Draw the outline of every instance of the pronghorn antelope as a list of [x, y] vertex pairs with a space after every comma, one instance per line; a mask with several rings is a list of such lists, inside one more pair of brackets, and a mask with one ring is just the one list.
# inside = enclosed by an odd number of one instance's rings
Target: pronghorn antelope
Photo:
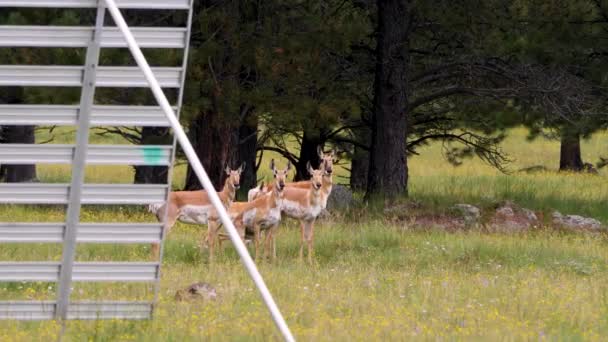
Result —
[[[322, 197], [323, 209], [326, 208], [328, 198], [331, 192], [333, 184], [333, 165], [335, 156], [335, 152], [333, 150], [329, 153], [324, 153], [319, 145], [317, 150], [320, 161], [320, 168], [324, 169], [322, 188]], [[265, 186], [263, 183], [258, 186], [248, 191], [248, 199], [250, 202], [262, 194], [272, 190], [272, 183]], [[286, 183], [286, 188], [294, 187], [306, 189], [310, 187], [310, 180], [302, 181]]]
[[[272, 190], [262, 195], [250, 202], [233, 202], [229, 208], [230, 215], [243, 241], [247, 232], [253, 235], [253, 240], [255, 248], [255, 258], [257, 261], [259, 254], [259, 245], [261, 241], [261, 231], [265, 230], [264, 259], [271, 248], [271, 256], [273, 260], [276, 258], [276, 247], [274, 237], [281, 219], [281, 206], [286, 177], [291, 167], [289, 161], [285, 169], [279, 170], [275, 168], [274, 160], [271, 161], [270, 167], [273, 173], [274, 181]], [[210, 222], [208, 239], [211, 253], [219, 226]]]
[[324, 208], [323, 203], [323, 181], [326, 170], [321, 169], [314, 170], [308, 162], [307, 169], [312, 178], [308, 182], [308, 189], [297, 187], [286, 187], [283, 192], [282, 213], [289, 217], [299, 220], [301, 225], [301, 242], [299, 254], [301, 260], [303, 257], [303, 252], [305, 242], [308, 248], [308, 262], [312, 263], [313, 244], [314, 232], [314, 222]]
[[[215, 216], [215, 210], [209, 199], [207, 192], [203, 190], [196, 191], [175, 191], [170, 193], [168, 202], [169, 206], [167, 210], [166, 203], [152, 204], [148, 207], [149, 211], [155, 214], [159, 222], [164, 222], [165, 237], [178, 220], [190, 224], [208, 224], [211, 215]], [[225, 207], [228, 208], [234, 200], [236, 193], [240, 186], [240, 176], [245, 167], [245, 162], [237, 170], [231, 170], [227, 165], [225, 171], [227, 175], [223, 188], [218, 194]], [[152, 252], [154, 256], [158, 256], [159, 244], [152, 244]], [[166, 220], [162, 219], [166, 211]]]
[[[303, 247], [305, 242], [308, 246], [308, 260], [312, 263], [312, 258], [314, 231], [314, 222], [321, 211], [325, 209], [327, 205], [327, 201], [332, 189], [333, 183], [333, 176], [334, 151], [325, 154], [319, 146], [318, 153], [321, 160], [320, 169], [314, 171], [317, 177], [321, 176], [321, 186], [318, 192], [320, 199], [320, 209], [313, 219], [303, 219], [302, 214], [298, 214], [294, 207], [290, 210], [286, 207], [293, 202], [299, 202], [301, 198], [297, 197], [302, 195], [291, 191], [284, 191], [284, 204], [282, 208], [282, 213], [289, 217], [296, 219], [300, 221], [302, 236], [300, 252], [300, 258], [303, 259]], [[314, 175], [312, 180], [295, 182], [286, 184], [286, 190], [291, 189], [311, 189], [314, 185]], [[252, 200], [272, 189], [274, 185], [270, 184], [265, 187], [261, 185], [249, 191], [248, 197]], [[307, 208], [312, 214], [316, 207], [313, 208]], [[309, 173], [313, 170], [309, 167]], [[302, 207], [300, 209], [304, 210], [306, 208]]]

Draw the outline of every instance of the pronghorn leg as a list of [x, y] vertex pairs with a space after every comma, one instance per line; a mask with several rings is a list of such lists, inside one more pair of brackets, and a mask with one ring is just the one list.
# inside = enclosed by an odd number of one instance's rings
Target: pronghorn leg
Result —
[[313, 250], [314, 228], [314, 221], [309, 221], [305, 223], [306, 227], [306, 240], [308, 248], [308, 261], [311, 265], [312, 264]]
[[270, 228], [266, 230], [265, 235], [264, 247], [263, 256], [264, 261], [268, 256], [269, 253], [270, 255], [271, 249], [272, 235], [271, 228]]
[[[163, 224], [164, 236], [165, 241], [170, 231], [175, 224], [177, 220], [179, 212], [177, 208], [173, 206], [170, 206], [164, 219], [161, 215], [161, 210], [163, 214], [166, 210], [164, 204], [159, 210], [156, 215], [159, 222], [166, 222]], [[155, 260], [159, 258], [160, 250], [160, 243], [151, 243], [151, 250], [152, 258]]]
[[214, 250], [216, 246], [216, 240], [217, 224], [215, 221], [211, 220], [208, 223], [208, 231], [207, 238], [209, 249], [209, 262], [210, 264], [214, 262]]
[[259, 251], [260, 245], [259, 247], [260, 241], [260, 226], [257, 224], [255, 224], [254, 227], [254, 236], [255, 256], [255, 260], [257, 261], [259, 257]]
[[271, 246], [272, 252], [271, 250], [272, 255], [271, 255], [273, 264], [276, 260], [276, 235], [278, 231], [278, 224], [271, 227], [269, 232], [271, 237]]
[[305, 223], [304, 221], [300, 221], [301, 231], [301, 240], [299, 254], [299, 258], [301, 262], [303, 259], [303, 254], [304, 244], [306, 240], [305, 237]]

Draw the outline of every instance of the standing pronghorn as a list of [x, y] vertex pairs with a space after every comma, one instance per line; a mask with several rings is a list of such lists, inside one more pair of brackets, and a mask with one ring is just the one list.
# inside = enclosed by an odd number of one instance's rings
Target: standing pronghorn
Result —
[[[323, 209], [326, 208], [328, 198], [331, 192], [333, 184], [333, 166], [335, 154], [333, 150], [329, 153], [324, 153], [319, 145], [317, 152], [320, 159], [320, 168], [324, 170], [322, 186], [322, 197]], [[273, 185], [269, 184], [265, 187], [263, 183], [258, 186], [248, 191], [248, 199], [250, 202], [262, 194], [272, 190]], [[286, 187], [309, 188], [310, 186], [310, 180], [302, 181], [286, 183]]]
[[326, 171], [322, 168], [314, 170], [308, 162], [307, 169], [312, 178], [307, 183], [309, 188], [299, 187], [286, 187], [283, 192], [282, 213], [289, 217], [299, 220], [301, 225], [301, 241], [299, 255], [301, 260], [303, 257], [303, 252], [305, 242], [308, 248], [308, 261], [312, 264], [314, 231], [314, 224], [316, 219], [324, 208], [323, 181]]
[[[319, 146], [318, 151], [319, 158], [321, 159], [320, 170], [316, 170], [322, 173], [320, 194], [321, 202], [321, 211], [325, 209], [327, 205], [328, 198], [331, 192], [333, 185], [333, 175], [334, 151], [325, 154]], [[309, 263], [313, 260], [311, 254], [313, 246], [314, 230], [314, 220], [305, 220], [287, 211], [283, 208], [282, 212], [287, 216], [299, 220], [301, 228], [302, 236], [300, 254], [300, 258], [303, 258], [303, 246], [305, 242], [309, 247]], [[261, 185], [249, 191], [248, 196], [251, 201], [266, 192], [272, 190], [274, 185], [270, 184], [265, 187]], [[289, 183], [286, 184], [286, 189], [309, 189], [313, 184], [312, 180]], [[284, 198], [284, 203], [289, 203], [291, 195], [285, 193]]]
[[[266, 257], [266, 252], [272, 248], [272, 259], [276, 259], [276, 247], [273, 239], [281, 219], [281, 206], [286, 177], [292, 165], [289, 162], [284, 170], [279, 170], [275, 168], [274, 160], [271, 161], [270, 167], [273, 173], [274, 181], [272, 190], [262, 195], [250, 202], [233, 202], [228, 210], [231, 217], [243, 240], [247, 231], [254, 234], [255, 256], [256, 261], [259, 255], [259, 246], [261, 238], [261, 233], [263, 229], [266, 235], [264, 253], [264, 257]], [[216, 220], [210, 220], [208, 237], [208, 241], [210, 249], [210, 258], [213, 254], [213, 250], [219, 228], [219, 222]]]
[[[196, 191], [174, 191], [169, 194], [168, 209], [166, 209], [167, 203], [157, 204], [153, 204], [148, 207], [149, 211], [154, 213], [159, 221], [164, 222], [165, 238], [177, 220], [190, 224], [198, 224], [203, 225], [208, 224], [210, 216], [216, 212], [205, 190], [198, 190]], [[236, 193], [240, 186], [240, 176], [245, 166], [245, 162], [236, 170], [231, 170], [227, 165], [225, 171], [227, 175], [223, 188], [218, 194], [224, 206], [228, 208], [234, 200]], [[158, 256], [159, 244], [152, 244], [152, 252], [154, 256]], [[162, 219], [166, 211], [166, 220]]]

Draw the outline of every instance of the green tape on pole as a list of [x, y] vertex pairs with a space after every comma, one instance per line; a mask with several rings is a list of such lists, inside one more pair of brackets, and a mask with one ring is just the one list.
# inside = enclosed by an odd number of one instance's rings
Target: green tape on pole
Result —
[[143, 156], [145, 163], [151, 165], [158, 165], [162, 164], [164, 158], [163, 157], [163, 149], [157, 146], [143, 146], [142, 148]]

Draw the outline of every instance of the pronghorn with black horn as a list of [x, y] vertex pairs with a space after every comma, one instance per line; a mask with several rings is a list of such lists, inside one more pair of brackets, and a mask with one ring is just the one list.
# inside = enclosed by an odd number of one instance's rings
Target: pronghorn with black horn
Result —
[[[321, 172], [321, 187], [319, 192], [321, 208], [321, 212], [326, 209], [328, 198], [331, 192], [333, 185], [333, 166], [335, 154], [333, 150], [329, 153], [323, 153], [321, 147], [318, 147], [318, 153], [320, 160], [320, 169], [314, 171], [317, 175]], [[308, 261], [312, 262], [313, 243], [314, 235], [314, 223], [319, 214], [315, 215], [315, 219], [304, 220], [297, 214], [295, 210], [287, 210], [286, 206], [290, 204], [293, 199], [297, 202], [298, 198], [291, 198], [291, 192], [285, 192], [284, 197], [284, 203], [282, 213], [289, 217], [299, 220], [302, 234], [301, 238], [300, 259], [303, 259], [303, 248], [304, 244], [308, 244]], [[313, 185], [313, 179], [309, 180], [296, 182], [286, 184], [286, 189], [310, 189]], [[272, 190], [273, 185], [269, 184], [266, 188], [262, 185], [249, 191], [248, 196], [251, 201], [265, 192]]]
[[[319, 145], [317, 150], [320, 161], [320, 168], [324, 170], [322, 186], [322, 197], [323, 209], [325, 209], [327, 205], [327, 201], [333, 186], [333, 168], [335, 153], [333, 150], [329, 153], [324, 153]], [[248, 199], [250, 202], [262, 194], [272, 190], [272, 183], [265, 186], [262, 182], [260, 185], [248, 191]], [[294, 187], [306, 189], [310, 187], [310, 180], [302, 181], [286, 183], [286, 188]]]
[[[166, 237], [177, 221], [189, 224], [197, 224], [204, 225], [208, 224], [210, 216], [215, 216], [215, 210], [210, 200], [206, 191], [201, 190], [195, 191], [174, 191], [169, 194], [168, 209], [165, 203], [153, 204], [149, 205], [148, 210], [156, 215], [159, 222], [164, 222], [163, 228]], [[238, 169], [232, 170], [226, 165], [225, 172], [227, 176], [222, 190], [218, 192], [220, 199], [225, 207], [229, 208], [236, 196], [236, 192], [240, 186], [240, 176], [245, 167], [245, 162]], [[152, 244], [152, 252], [154, 256], [158, 256], [159, 244]], [[166, 219], [163, 218], [166, 212]]]
[[299, 187], [286, 187], [283, 192], [282, 213], [287, 216], [300, 221], [301, 229], [301, 241], [299, 255], [301, 260], [303, 257], [304, 244], [307, 245], [309, 263], [312, 263], [313, 252], [314, 224], [317, 218], [324, 208], [323, 180], [326, 171], [321, 164], [321, 168], [316, 170], [311, 167], [310, 163], [307, 163], [307, 169], [311, 177], [306, 183], [309, 188]]
[[[270, 165], [274, 178], [272, 190], [259, 196], [254, 200], [250, 202], [233, 202], [228, 209], [228, 211], [242, 239], [244, 239], [246, 232], [252, 233], [255, 247], [255, 258], [258, 259], [262, 231], [265, 231], [266, 238], [264, 252], [264, 257], [266, 257], [266, 252], [272, 249], [272, 259], [276, 259], [276, 247], [274, 241], [274, 237], [281, 219], [281, 206], [287, 173], [291, 170], [291, 165], [288, 161], [286, 168], [282, 170], [276, 169], [273, 158]], [[218, 219], [210, 220], [208, 237], [207, 239], [210, 250], [210, 256], [212, 257], [220, 225]]]

